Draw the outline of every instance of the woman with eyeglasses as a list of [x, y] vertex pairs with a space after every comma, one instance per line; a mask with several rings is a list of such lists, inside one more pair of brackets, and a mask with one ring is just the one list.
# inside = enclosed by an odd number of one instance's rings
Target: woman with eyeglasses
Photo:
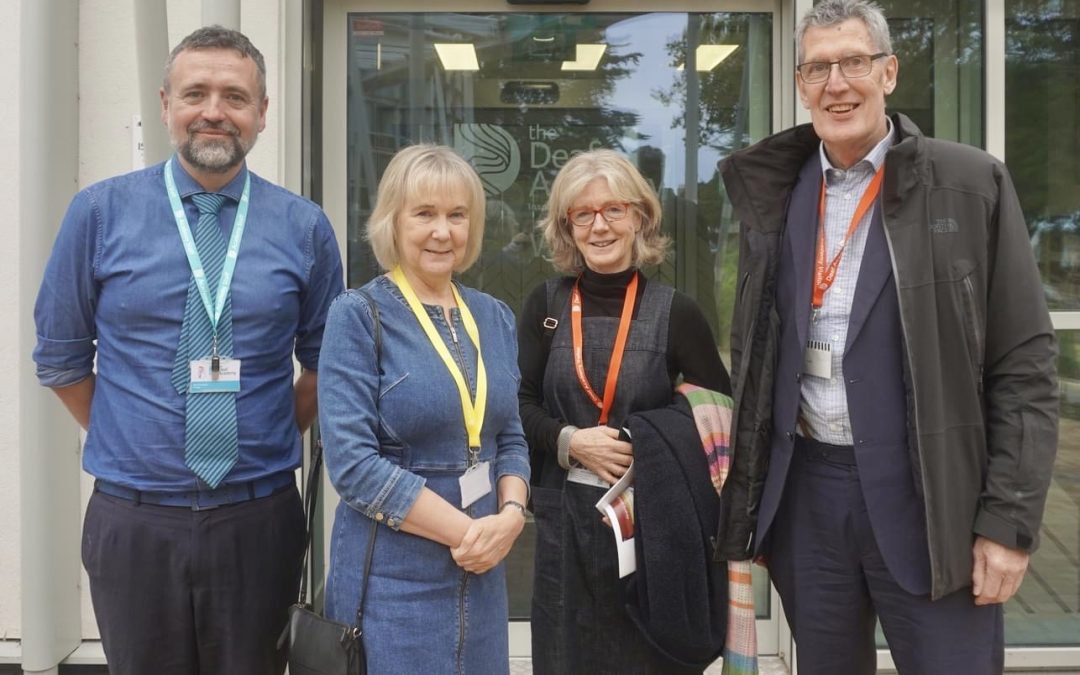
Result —
[[520, 410], [533, 464], [532, 503], [537, 534], [531, 626], [534, 674], [684, 673], [652, 648], [627, 616], [613, 533], [595, 508], [596, 501], [625, 473], [633, 460], [633, 444], [620, 429], [628, 414], [670, 405], [677, 379], [718, 391], [730, 392], [730, 380], [705, 317], [691, 298], [645, 276], [640, 269], [663, 261], [670, 242], [661, 232], [661, 209], [657, 195], [634, 165], [620, 153], [597, 149], [571, 158], [553, 181], [545, 217], [539, 225], [555, 268], [564, 275], [537, 286], [527, 299], [519, 322]]

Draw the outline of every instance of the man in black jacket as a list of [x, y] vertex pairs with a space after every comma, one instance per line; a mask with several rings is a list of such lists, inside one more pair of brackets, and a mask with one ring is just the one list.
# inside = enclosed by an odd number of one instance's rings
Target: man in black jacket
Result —
[[721, 169], [742, 228], [739, 283], [731, 336], [735, 396], [733, 489], [744, 497], [720, 528], [720, 551], [727, 556], [764, 554], [796, 637], [800, 673], [874, 673], [874, 622], [879, 618], [900, 673], [999, 673], [1003, 665], [1002, 604], [1017, 591], [1035, 548], [1057, 443], [1056, 342], [1020, 208], [1005, 166], [978, 149], [924, 137], [904, 115], [886, 116], [885, 99], [895, 88], [899, 67], [880, 8], [862, 0], [823, 0], [796, 27], [799, 61], [796, 78], [802, 104], [810, 110], [812, 124], [783, 132], [727, 159]]

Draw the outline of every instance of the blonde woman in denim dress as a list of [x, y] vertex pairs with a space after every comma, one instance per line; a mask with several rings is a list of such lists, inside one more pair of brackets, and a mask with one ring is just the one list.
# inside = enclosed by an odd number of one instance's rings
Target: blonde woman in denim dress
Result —
[[[337, 621], [353, 624], [361, 594], [363, 569], [371, 528], [377, 528], [362, 620], [369, 672], [378, 675], [498, 674], [508, 672], [508, 608], [503, 560], [523, 528], [529, 465], [516, 399], [518, 381], [514, 317], [505, 303], [454, 282], [451, 274], [467, 269], [477, 258], [483, 233], [484, 200], [481, 182], [468, 164], [447, 147], [424, 145], [405, 148], [392, 159], [380, 183], [376, 205], [368, 225], [368, 238], [385, 273], [363, 286], [367, 296], [352, 290], [339, 297], [329, 311], [320, 360], [319, 384], [320, 422], [329, 477], [341, 498], [334, 521], [326, 596], [326, 614]], [[375, 325], [368, 297], [377, 305], [383, 343], [377, 357], [373, 340]]]

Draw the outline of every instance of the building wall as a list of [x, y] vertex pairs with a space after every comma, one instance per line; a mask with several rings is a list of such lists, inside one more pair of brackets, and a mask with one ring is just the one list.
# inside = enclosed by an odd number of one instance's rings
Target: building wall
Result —
[[[4, 469], [0, 474], [0, 513], [5, 514], [0, 529], [0, 589], [0, 639], [9, 639], [18, 636], [20, 593], [16, 582], [19, 578], [19, 462], [18, 426], [13, 423], [12, 404], [17, 394], [17, 380], [6, 376], [0, 383], [0, 462]], [[0, 203], [16, 206], [11, 212], [17, 213], [19, 189], [18, 157], [20, 116], [15, 93], [19, 88], [20, 48], [19, 24], [20, 0], [0, 0], [0, 15], [7, 19], [0, 23], [0, 64], [6, 64], [0, 70], [0, 149]], [[0, 316], [18, 317], [17, 283], [13, 283], [13, 265], [5, 265], [0, 268]], [[0, 338], [0, 362], [7, 371], [18, 363], [17, 343], [7, 331]], [[0, 242], [0, 251], [11, 254], [16, 248], [8, 241], [11, 234], [15, 236], [20, 219], [8, 220], [1, 230], [10, 234]]]
[[56, 422], [64, 415], [56, 399], [37, 386], [29, 356], [35, 341], [32, 310], [41, 273], [56, 227], [77, 182], [78, 125], [77, 4], [64, 0], [20, 2], [5, 13], [4, 31], [15, 31], [11, 70], [17, 81], [3, 91], [0, 109], [18, 116], [6, 129], [15, 134], [2, 154], [17, 182], [8, 200], [8, 236], [0, 239], [0, 255], [6, 261], [1, 270], [0, 309], [8, 319], [0, 343], [0, 365], [6, 376], [0, 386], [0, 422], [4, 453], [14, 453], [0, 484], [4, 499], [14, 500], [12, 509], [4, 511], [3, 531], [16, 531], [13, 562], [18, 568], [14, 578], [3, 578], [5, 634], [21, 638], [21, 658], [28, 670], [48, 664], [78, 643], [78, 474], [77, 437]]

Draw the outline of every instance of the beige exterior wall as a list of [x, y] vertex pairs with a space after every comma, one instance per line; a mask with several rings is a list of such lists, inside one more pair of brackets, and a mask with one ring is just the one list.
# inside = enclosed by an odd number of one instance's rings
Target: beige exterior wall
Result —
[[[19, 543], [21, 531], [19, 525], [19, 445], [17, 417], [18, 379], [6, 376], [0, 383], [0, 462], [4, 469], [0, 474], [0, 511], [4, 516], [0, 524], [0, 640], [18, 636], [21, 593], [16, 582], [19, 577]], [[0, 25], [0, 78], [0, 203], [18, 206], [20, 185], [18, 166], [20, 114], [15, 93], [19, 90], [20, 52], [19, 26], [20, 4], [19, 0], [0, 0], [0, 15], [6, 19]], [[17, 273], [13, 265], [0, 266], [0, 317], [17, 317], [19, 312]], [[0, 338], [0, 363], [8, 373], [19, 362], [18, 341], [8, 330]], [[10, 256], [17, 253], [17, 240], [12, 242], [20, 221], [18, 217], [8, 220], [0, 229], [8, 235], [0, 239], [0, 255]]]

